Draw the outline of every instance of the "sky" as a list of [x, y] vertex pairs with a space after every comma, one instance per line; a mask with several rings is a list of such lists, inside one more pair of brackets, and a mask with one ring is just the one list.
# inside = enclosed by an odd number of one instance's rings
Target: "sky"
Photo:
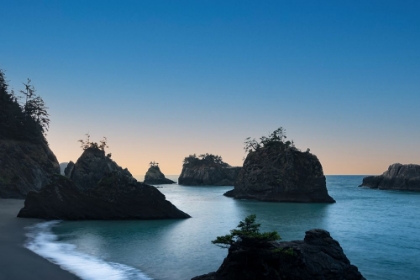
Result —
[[0, 19], [0, 68], [4, 70], [11, 88], [18, 92], [28, 77], [48, 107], [51, 121], [47, 139], [59, 162], [76, 161], [83, 151], [77, 141], [89, 133], [94, 142], [107, 136], [111, 156], [120, 166], [128, 168], [133, 175], [144, 175], [151, 161], [158, 162], [163, 173], [169, 175], [181, 174], [183, 158], [191, 154], [211, 153], [221, 155], [224, 161], [234, 166], [241, 166], [245, 156], [243, 143], [246, 137], [259, 138], [282, 126], [301, 151], [309, 148], [319, 159], [326, 174], [381, 174], [393, 163], [420, 163], [420, 109], [420, 2], [416, 1], [227, 1], [207, 0], [185, 1], [94, 1], [33, 1], [7, 0], [1, 2]]

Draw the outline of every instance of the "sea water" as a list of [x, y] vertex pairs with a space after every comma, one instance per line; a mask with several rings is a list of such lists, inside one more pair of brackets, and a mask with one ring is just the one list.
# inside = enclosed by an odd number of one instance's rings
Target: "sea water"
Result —
[[45, 222], [28, 229], [28, 248], [84, 279], [162, 279], [190, 279], [195, 276], [217, 270], [228, 252], [210, 243], [217, 236], [226, 234], [248, 215], [255, 213], [263, 231], [278, 231], [283, 240], [302, 240], [307, 230], [315, 228], [327, 229], [333, 238], [339, 242], [348, 258], [367, 279], [420, 279], [420, 193], [376, 190], [357, 187], [362, 181], [363, 176], [327, 176], [327, 187], [330, 195], [337, 201], [333, 204], [303, 203], [275, 203], [244, 200], [236, 200], [222, 195], [233, 187], [202, 187], [171, 185], [156, 185], [166, 198], [179, 208], [193, 217], [185, 220], [121, 221], [85, 221]]

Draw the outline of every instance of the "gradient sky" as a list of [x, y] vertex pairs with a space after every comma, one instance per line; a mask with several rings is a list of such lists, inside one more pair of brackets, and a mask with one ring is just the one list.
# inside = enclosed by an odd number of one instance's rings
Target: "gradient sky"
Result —
[[183, 158], [191, 154], [211, 153], [218, 154], [231, 165], [242, 165], [244, 156], [243, 141], [248, 136], [258, 138], [282, 126], [299, 149], [309, 148], [320, 160], [326, 174], [381, 174], [393, 162], [420, 164], [420, 1], [230, 1], [91, 1], [31, 1], [7, 0], [1, 2], [0, 19], [0, 67], [4, 70], [12, 88], [16, 91], [22, 88], [22, 83], [29, 77], [49, 108], [51, 123], [47, 138], [51, 148], [60, 162], [77, 160], [82, 151], [77, 140], [89, 133], [95, 142], [107, 136], [113, 160], [136, 175], [144, 175], [151, 160], [159, 163], [165, 175], [181, 173]]

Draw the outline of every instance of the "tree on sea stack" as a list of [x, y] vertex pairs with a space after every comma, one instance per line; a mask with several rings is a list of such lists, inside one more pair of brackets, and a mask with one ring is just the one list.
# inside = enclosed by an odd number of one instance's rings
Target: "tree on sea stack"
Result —
[[231, 230], [229, 234], [222, 236], [218, 236], [212, 243], [222, 248], [228, 248], [232, 245], [237, 242], [241, 242], [245, 243], [249, 245], [257, 245], [264, 242], [275, 241], [281, 239], [277, 231], [269, 232], [259, 233], [260, 224], [256, 223], [256, 216], [257, 215], [253, 214], [246, 217], [244, 221], [240, 221], [236, 229]]
[[[103, 137], [103, 139], [99, 141], [99, 145], [97, 142], [91, 142], [89, 133], [86, 134], [86, 138], [85, 140], [81, 139], [77, 141], [81, 143], [81, 148], [84, 150], [86, 150], [90, 148], [94, 149], [98, 149], [104, 151], [105, 153], [105, 148], [109, 148], [109, 146], [107, 144], [107, 138], [105, 137]], [[110, 153], [106, 156], [110, 157]]]

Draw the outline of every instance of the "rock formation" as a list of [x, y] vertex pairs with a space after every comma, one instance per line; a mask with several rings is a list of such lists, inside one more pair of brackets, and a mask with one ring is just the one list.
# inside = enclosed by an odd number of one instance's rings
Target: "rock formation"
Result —
[[29, 192], [26, 198], [24, 208], [19, 212], [18, 217], [73, 220], [90, 219], [154, 219], [187, 218], [191, 216], [181, 211], [164, 198], [166, 197], [154, 187], [136, 181], [127, 169], [123, 169], [105, 155], [104, 151], [96, 148], [87, 148], [71, 169], [67, 171], [69, 178], [59, 175], [55, 176], [54, 181], [37, 192]]
[[221, 160], [221, 157], [207, 154], [201, 156], [201, 159], [194, 156], [190, 156], [185, 158], [181, 174], [178, 180], [178, 184], [182, 185], [199, 186], [233, 186], [241, 168], [242, 167], [232, 167]]
[[121, 168], [117, 163], [113, 161], [110, 157], [106, 156], [104, 150], [96, 148], [87, 148], [76, 162], [72, 168], [72, 169], [68, 171], [69, 177], [80, 190], [87, 190], [91, 188], [95, 188], [97, 184], [102, 178], [106, 173], [112, 172], [116, 172], [120, 173], [124, 176], [128, 177], [130, 180], [135, 181], [130, 172], [126, 169]]
[[56, 157], [49, 148], [46, 142], [41, 141], [37, 142], [21, 141], [8, 139], [0, 140], [0, 197], [5, 198], [24, 198], [30, 190], [40, 190], [40, 188], [50, 182], [52, 175], [60, 173], [60, 167]]
[[326, 181], [322, 167], [317, 157], [309, 152], [302, 152], [292, 146], [288, 146], [281, 142], [275, 142], [265, 146], [249, 152], [244, 162], [243, 167], [234, 185], [234, 189], [224, 194], [227, 196], [242, 199], [254, 199], [264, 201], [303, 202], [325, 202], [330, 203], [335, 202], [328, 194], [326, 186]]
[[145, 184], [172, 184], [176, 182], [166, 178], [165, 176], [161, 171], [158, 165], [152, 165], [148, 170], [146, 173], [144, 181]]
[[73, 161], [70, 161], [67, 165], [65, 169], [64, 170], [64, 176], [68, 177], [69, 179], [74, 168], [74, 164], [75, 165]]
[[219, 269], [215, 272], [200, 276], [194, 277], [193, 280], [228, 280], [233, 279], [250, 280], [259, 279], [263, 280], [290, 279], [310, 280], [315, 279], [331, 279], [354, 280], [365, 279], [356, 266], [352, 265], [344, 253], [339, 243], [331, 237], [327, 231], [319, 229], [315, 229], [307, 231], [303, 241], [278, 242], [266, 242], [258, 244], [241, 241], [235, 242], [229, 249], [228, 255], [224, 260]]
[[387, 171], [385, 171], [382, 175], [376, 176], [368, 176], [364, 178], [362, 183], [359, 187], [364, 186], [371, 188], [375, 188], [385, 190], [393, 190], [416, 191], [420, 191], [420, 165], [412, 164], [408, 164], [404, 165], [399, 163], [396, 163], [389, 166]]

